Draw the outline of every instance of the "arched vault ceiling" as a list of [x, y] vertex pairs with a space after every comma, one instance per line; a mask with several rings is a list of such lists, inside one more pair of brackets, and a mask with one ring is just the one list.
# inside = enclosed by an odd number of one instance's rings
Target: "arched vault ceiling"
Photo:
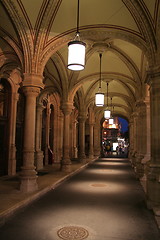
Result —
[[[159, 22], [158, 15], [160, 4], [160, 0], [90, 0], [80, 0], [80, 33], [81, 39], [87, 44], [86, 55], [86, 63], [85, 70], [76, 73], [67, 70], [67, 43], [74, 38], [76, 30], [77, 12], [77, 0], [17, 0], [13, 1], [7, 0], [1, 0], [0, 3], [0, 58], [4, 53], [7, 54], [17, 56], [24, 72], [43, 74], [45, 87], [53, 87], [66, 102], [67, 98], [71, 100], [75, 98], [76, 93], [78, 93], [78, 101], [84, 103], [84, 107], [94, 103], [94, 98], [99, 86], [99, 52], [103, 52], [102, 59], [102, 92], [106, 93], [106, 82], [109, 82], [109, 97], [113, 97], [113, 101], [115, 105], [115, 113], [128, 117], [134, 108], [135, 102], [145, 97], [145, 72], [148, 65], [153, 65], [156, 61], [155, 57], [158, 44], [156, 37], [158, 31], [157, 27]], [[97, 110], [101, 114], [101, 108]]]

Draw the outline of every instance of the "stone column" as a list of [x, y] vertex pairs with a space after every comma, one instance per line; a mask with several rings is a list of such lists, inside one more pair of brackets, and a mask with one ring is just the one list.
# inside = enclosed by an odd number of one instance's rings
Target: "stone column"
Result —
[[137, 118], [138, 116], [136, 112], [135, 112], [132, 114], [133, 118], [133, 150], [131, 158], [132, 166], [135, 167], [136, 160], [137, 148]]
[[45, 165], [48, 165], [48, 157], [49, 141], [50, 125], [50, 112], [51, 114], [50, 104], [47, 104], [46, 109], [46, 117], [45, 132], [45, 154], [44, 152]]
[[16, 93], [12, 93], [11, 100], [11, 107], [9, 129], [9, 149], [8, 166], [8, 175], [12, 176], [16, 174], [16, 148], [15, 143], [16, 127], [16, 123], [17, 107], [17, 103], [19, 95], [17, 92]]
[[52, 133], [53, 139], [50, 141], [52, 141], [53, 149], [53, 164], [56, 164], [57, 166], [59, 165], [60, 167], [60, 159], [57, 157], [59, 156], [58, 153], [58, 147], [60, 135], [60, 132], [58, 118], [59, 112], [58, 110], [56, 111], [52, 109], [51, 111], [52, 117], [51, 115], [52, 122], [49, 124], [52, 124], [53, 128], [52, 129]]
[[130, 138], [129, 147], [129, 159], [132, 160], [132, 155], [134, 150], [133, 143], [134, 139], [133, 132], [133, 117], [132, 115], [129, 121], [129, 137], [130, 135], [129, 140]]
[[138, 111], [137, 117], [138, 115], [137, 122], [137, 150], [135, 166], [135, 170], [137, 178], [142, 178], [144, 173], [144, 169], [143, 167], [142, 160], [144, 156], [146, 147], [146, 113], [146, 107], [143, 100], [138, 102], [137, 103], [137, 113]]
[[62, 165], [61, 167], [62, 171], [66, 172], [70, 172], [71, 170], [71, 166], [70, 153], [69, 155], [70, 149], [70, 115], [72, 111], [73, 107], [73, 104], [69, 102], [65, 102], [67, 103], [63, 103], [61, 108], [64, 115], [64, 119], [63, 132], [63, 150]]
[[94, 149], [93, 151], [94, 140], [93, 135], [94, 123], [89, 123], [89, 128], [90, 140], [89, 144], [90, 142], [89, 147], [89, 158], [92, 159], [94, 158]]
[[25, 86], [24, 88], [23, 86], [23, 91], [26, 97], [25, 108], [25, 115], [24, 132], [24, 136], [23, 157], [23, 163], [22, 170], [20, 176], [20, 181], [21, 179], [20, 186], [20, 190], [24, 192], [29, 192], [37, 190], [38, 187], [37, 182], [37, 177], [34, 164], [35, 141], [35, 129], [36, 109], [36, 98], [41, 90], [37, 87], [29, 87]]
[[41, 149], [42, 133], [42, 112], [44, 108], [42, 104], [41, 106], [40, 103], [37, 107], [36, 122], [36, 145], [35, 149], [36, 149], [35, 155], [35, 159], [36, 169], [39, 170], [43, 168], [43, 159], [44, 155], [42, 150]]
[[151, 159], [149, 165], [148, 173], [147, 178], [147, 193], [149, 201], [150, 202], [152, 206], [156, 205], [160, 206], [160, 71], [154, 71], [156, 72], [151, 72], [149, 76], [150, 94], [150, 106], [151, 126]]
[[149, 97], [147, 96], [144, 101], [146, 106], [146, 128], [145, 132], [146, 146], [144, 157], [142, 160], [143, 167], [144, 171], [143, 177], [141, 179], [141, 183], [146, 193], [146, 183], [147, 177], [148, 165], [151, 157], [151, 153], [150, 149], [151, 149], [150, 129], [150, 104]]
[[145, 98], [146, 112], [146, 151], [145, 155], [143, 159], [143, 163], [145, 164], [146, 163], [150, 160], [151, 154], [151, 144], [150, 140], [151, 142], [150, 136], [151, 138], [150, 129], [150, 104], [149, 97], [147, 97]]
[[71, 148], [73, 149], [71, 149], [72, 155], [73, 158], [77, 158], [77, 120], [75, 119], [73, 119], [72, 126], [72, 144]]
[[85, 163], [86, 162], [85, 147], [85, 127], [86, 115], [83, 113], [81, 113], [78, 118], [79, 126], [79, 149], [78, 156], [81, 162]]
[[100, 157], [101, 151], [101, 130], [100, 121], [99, 121], [95, 123], [94, 128], [94, 135], [93, 133], [94, 137], [94, 155], [98, 157], [99, 155]]
[[57, 158], [54, 162], [60, 166], [60, 162], [61, 162], [63, 156], [62, 151], [63, 153], [63, 119], [64, 121], [62, 113], [60, 112], [58, 116], [58, 127], [57, 132], [58, 130], [58, 135], [57, 142], [58, 140], [57, 147], [58, 148], [57, 151], [58, 149]]

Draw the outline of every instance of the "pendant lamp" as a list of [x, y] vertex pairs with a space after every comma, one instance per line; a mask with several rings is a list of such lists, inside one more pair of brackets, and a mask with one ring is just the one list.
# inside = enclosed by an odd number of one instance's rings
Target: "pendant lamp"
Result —
[[84, 69], [85, 65], [85, 52], [86, 44], [84, 42], [80, 41], [79, 26], [79, 0], [78, 0], [77, 13], [77, 29], [76, 34], [74, 40], [70, 41], [68, 44], [68, 66], [67, 64], [68, 69], [75, 71], [79, 71]]
[[111, 114], [110, 110], [108, 108], [108, 81], [107, 83], [107, 108], [104, 112], [104, 117], [105, 119], [109, 119]]
[[110, 110], [108, 109], [104, 111], [104, 117], [105, 119], [109, 119], [110, 117]]
[[101, 66], [102, 54], [101, 53], [99, 54], [100, 60], [100, 72], [99, 87], [98, 91], [95, 95], [95, 105], [98, 106], [103, 106], [104, 104], [104, 93], [101, 92]]

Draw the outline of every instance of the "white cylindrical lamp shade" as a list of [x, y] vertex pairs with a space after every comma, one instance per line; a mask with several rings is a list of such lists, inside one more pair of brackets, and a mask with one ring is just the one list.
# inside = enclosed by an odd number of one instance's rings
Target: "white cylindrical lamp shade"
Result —
[[114, 119], [112, 118], [109, 119], [109, 124], [113, 125], [114, 123]]
[[110, 118], [110, 114], [111, 114], [110, 110], [105, 110], [104, 113], [104, 118], [109, 119]]
[[75, 71], [79, 71], [84, 69], [85, 65], [85, 50], [86, 44], [84, 42], [75, 40], [76, 41], [72, 41], [68, 43], [68, 69]]
[[98, 106], [103, 106], [104, 104], [104, 94], [99, 92], [95, 94], [95, 105]]

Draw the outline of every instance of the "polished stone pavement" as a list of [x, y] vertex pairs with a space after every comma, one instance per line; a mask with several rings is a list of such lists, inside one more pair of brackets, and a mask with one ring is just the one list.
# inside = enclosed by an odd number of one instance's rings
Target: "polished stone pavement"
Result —
[[62, 239], [77, 240], [85, 239], [89, 240], [93, 239], [98, 240], [160, 240], [160, 234], [156, 223], [152, 211], [147, 209], [145, 202], [145, 195], [140, 183], [136, 178], [130, 163], [127, 159], [113, 158], [101, 158], [89, 165], [84, 169], [44, 195], [12, 216], [0, 229], [0, 240], [58, 240]]

